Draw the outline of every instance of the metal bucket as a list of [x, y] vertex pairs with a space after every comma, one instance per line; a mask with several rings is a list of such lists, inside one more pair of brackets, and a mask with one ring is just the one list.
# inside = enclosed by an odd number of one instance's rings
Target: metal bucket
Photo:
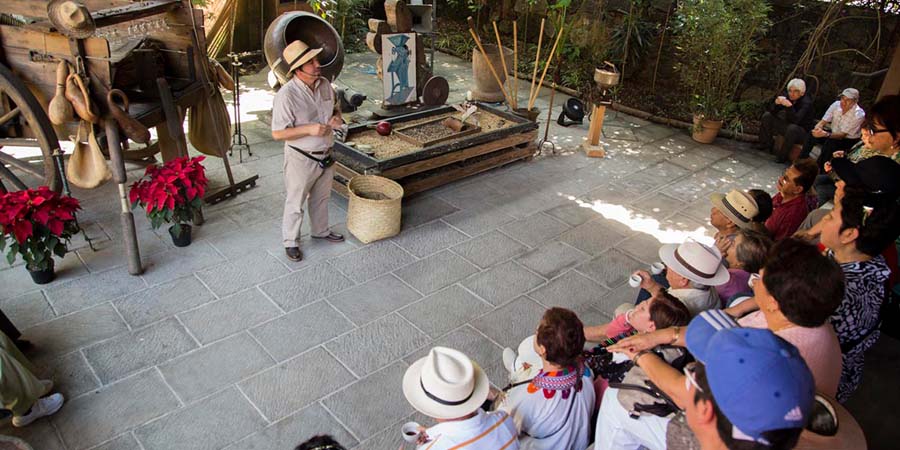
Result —
[[295, 40], [300, 40], [313, 48], [323, 48], [318, 57], [321, 65], [322, 75], [332, 81], [337, 78], [342, 69], [344, 62], [344, 51], [341, 39], [337, 31], [326, 21], [315, 14], [299, 11], [291, 11], [283, 14], [276, 18], [269, 26], [266, 32], [264, 44], [264, 51], [267, 63], [269, 67], [283, 86], [291, 77], [288, 64], [282, 60], [282, 53], [286, 46]]
[[613, 63], [605, 62], [605, 66], [611, 67], [611, 71], [604, 68], [595, 68], [594, 80], [599, 87], [604, 88], [614, 87], [619, 84], [620, 78], [620, 74]]

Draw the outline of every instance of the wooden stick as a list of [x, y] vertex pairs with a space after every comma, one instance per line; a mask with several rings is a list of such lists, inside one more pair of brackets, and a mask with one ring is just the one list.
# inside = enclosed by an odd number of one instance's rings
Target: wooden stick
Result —
[[540, 81], [537, 86], [537, 88], [533, 96], [529, 101], [528, 110], [532, 109], [533, 105], [537, 98], [541, 88], [548, 69], [560, 39], [564, 31], [564, 27], [561, 26], [556, 38], [554, 45], [548, 58], [543, 71]]
[[475, 32], [474, 21], [470, 15], [467, 19], [469, 26], [469, 30], [472, 37], [478, 47], [494, 78], [500, 88], [505, 99], [509, 104], [509, 97], [493, 65], [487, 55], [480, 40]]
[[[539, 40], [536, 55], [532, 78], [531, 85], [528, 98], [529, 102], [533, 94], [537, 74], [538, 67], [540, 60], [540, 56], [544, 26], [545, 22], [545, 18], [542, 18], [539, 36]], [[528, 110], [532, 109], [530, 104], [529, 104]]]
[[518, 99], [518, 68], [517, 45], [517, 21], [513, 20], [513, 30], [514, 46], [513, 50], [514, 54], [513, 57], [514, 57], [513, 86], [514, 95], [513, 98], [514, 100], [513, 109], [517, 109], [518, 107], [517, 103]]
[[[498, 29], [496, 21], [493, 21], [492, 23], [496, 38], [497, 42], [498, 50], [500, 57], [505, 76], [506, 76], [506, 81], [509, 81], [509, 72], [506, 64], [503, 50], [503, 46], [500, 38]], [[511, 107], [515, 108], [514, 102], [510, 102]]]

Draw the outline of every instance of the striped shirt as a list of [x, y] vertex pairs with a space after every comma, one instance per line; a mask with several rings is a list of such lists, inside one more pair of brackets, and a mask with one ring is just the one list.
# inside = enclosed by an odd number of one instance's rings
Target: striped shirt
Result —
[[426, 433], [430, 441], [418, 446], [417, 450], [519, 450], [517, 430], [513, 421], [506, 412], [485, 412], [479, 408], [476, 415], [468, 419], [459, 421], [441, 422], [427, 429]]

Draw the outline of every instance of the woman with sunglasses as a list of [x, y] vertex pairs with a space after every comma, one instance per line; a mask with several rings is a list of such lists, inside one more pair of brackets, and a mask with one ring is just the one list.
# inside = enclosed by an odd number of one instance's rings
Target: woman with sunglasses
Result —
[[[900, 95], [887, 95], [874, 104], [867, 114], [866, 121], [861, 131], [862, 141], [847, 153], [838, 150], [833, 154], [833, 158], [844, 157], [855, 163], [873, 156], [885, 156], [900, 164]], [[824, 164], [826, 174], [819, 175], [814, 186], [819, 198], [820, 206], [832, 200], [835, 192], [835, 182], [831, 173], [831, 162]]]
[[864, 189], [854, 186], [843, 186], [843, 195], [835, 197], [835, 207], [820, 223], [820, 242], [828, 249], [827, 254], [840, 265], [844, 275], [846, 288], [844, 298], [831, 319], [841, 345], [843, 365], [837, 396], [838, 401], [845, 402], [861, 383], [865, 351], [874, 345], [879, 337], [880, 311], [887, 294], [887, 282], [890, 275], [890, 268], [881, 254], [900, 234], [900, 209], [893, 197], [881, 198], [876, 194], [867, 193]]

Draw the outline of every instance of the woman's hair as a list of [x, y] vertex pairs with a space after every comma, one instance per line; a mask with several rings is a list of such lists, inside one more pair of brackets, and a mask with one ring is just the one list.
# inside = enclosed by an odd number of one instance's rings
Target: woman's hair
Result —
[[758, 189], [752, 189], [747, 192], [754, 198], [758, 208], [758, 214], [752, 218], [752, 222], [763, 223], [770, 217], [773, 211], [772, 196], [765, 191]]
[[718, 406], [714, 397], [705, 371], [705, 367], [702, 363], [698, 363], [694, 372], [697, 384], [700, 389], [695, 389], [693, 402], [706, 401], [711, 403], [716, 416], [716, 426], [719, 437], [729, 450], [785, 450], [794, 448], [804, 428], [789, 428], [772, 430], [763, 432], [761, 437], [770, 443], [767, 445], [754, 441], [735, 439], [733, 435], [733, 425]]
[[735, 249], [737, 260], [741, 263], [743, 270], [752, 273], [758, 273], [765, 263], [769, 250], [773, 243], [772, 239], [768, 236], [759, 232], [751, 230], [739, 230], [738, 234], [741, 238], [740, 243]]
[[663, 289], [651, 303], [649, 307], [649, 312], [650, 318], [655, 325], [656, 329], [668, 328], [674, 326], [686, 326], [690, 322], [691, 316], [689, 311], [684, 303]]
[[806, 84], [804, 80], [798, 78], [794, 78], [789, 81], [787, 85], [787, 89], [789, 90], [792, 88], [799, 90], [802, 94], [806, 94]]
[[900, 234], [900, 208], [895, 201], [866, 202], [866, 192], [858, 187], [845, 186], [844, 195], [841, 201], [841, 231], [854, 228], [858, 230], [858, 235], [855, 241], [855, 245], [858, 251], [870, 256], [879, 256]]
[[537, 343], [544, 347], [546, 352], [544, 359], [559, 366], [571, 366], [576, 364], [583, 350], [585, 340], [583, 324], [574, 312], [565, 308], [553, 307], [545, 312], [540, 322], [537, 332]]
[[876, 118], [888, 131], [895, 140], [900, 136], [900, 95], [885, 95], [870, 108], [866, 111], [866, 122], [871, 125]]
[[317, 435], [313, 437], [297, 446], [294, 450], [347, 450], [329, 435]]
[[841, 267], [829, 258], [821, 254], [817, 247], [797, 238], [787, 238], [775, 243], [771, 248], [764, 268], [765, 270], [762, 280], [766, 288], [776, 301], [782, 313], [791, 323], [804, 327], [817, 327], [823, 325], [840, 305], [844, 295], [844, 276]]

